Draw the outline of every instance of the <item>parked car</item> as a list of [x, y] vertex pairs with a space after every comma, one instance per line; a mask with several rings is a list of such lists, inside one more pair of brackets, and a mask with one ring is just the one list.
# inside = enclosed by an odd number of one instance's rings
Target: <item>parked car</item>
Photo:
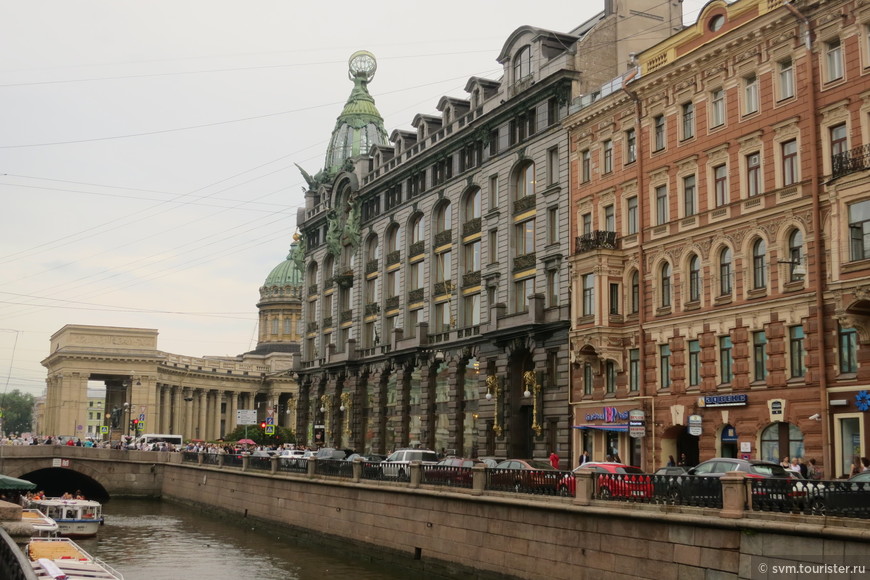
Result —
[[325, 447], [318, 450], [317, 451], [314, 456], [318, 460], [343, 460], [346, 456], [346, 452], [340, 449]]
[[559, 493], [560, 485], [563, 474], [560, 470], [554, 468], [548, 461], [527, 459], [508, 459], [497, 464], [489, 473], [488, 488], [499, 490], [510, 490], [518, 492], [553, 494]]
[[805, 511], [819, 515], [842, 515], [852, 517], [870, 517], [870, 472], [862, 472], [846, 480], [824, 481], [805, 480], [799, 483], [795, 483], [795, 487], [800, 486], [806, 490], [805, 494], [806, 500], [799, 506]]
[[424, 465], [435, 465], [438, 461], [437, 453], [431, 450], [423, 449], [399, 449], [392, 453], [380, 463], [381, 473], [384, 478], [392, 478], [402, 480], [408, 480], [410, 472], [410, 463], [413, 461], [419, 461]]
[[457, 457], [450, 457], [443, 459], [433, 466], [427, 466], [424, 470], [423, 482], [427, 483], [431, 483], [439, 485], [451, 485], [465, 487], [471, 487], [473, 478], [471, 469], [476, 466], [481, 466], [486, 467], [486, 463], [479, 459], [473, 459]]
[[307, 463], [306, 451], [299, 449], [285, 449], [280, 452], [279, 457], [279, 461], [284, 465], [296, 467], [301, 467]]
[[654, 475], [673, 476], [686, 475], [688, 471], [685, 467], [679, 466], [666, 466], [660, 468], [654, 472]]
[[649, 498], [653, 496], [653, 488], [651, 476], [643, 472], [640, 468], [620, 463], [608, 462], [586, 462], [563, 477], [559, 488], [562, 495], [576, 496], [576, 474], [583, 469], [590, 469], [597, 473], [595, 496], [601, 499], [618, 498]]
[[803, 492], [794, 490], [792, 475], [779, 464], [760, 460], [748, 460], [733, 458], [715, 458], [703, 462], [688, 470], [689, 477], [681, 478], [678, 485], [672, 485], [668, 490], [669, 497], [675, 501], [689, 500], [689, 502], [704, 505], [711, 503], [721, 505], [721, 485], [711, 485], [713, 480], [720, 478], [729, 472], [737, 471], [745, 474], [747, 478], [765, 481], [753, 486], [752, 493], [753, 506], [763, 508], [773, 502], [778, 505], [791, 500]]

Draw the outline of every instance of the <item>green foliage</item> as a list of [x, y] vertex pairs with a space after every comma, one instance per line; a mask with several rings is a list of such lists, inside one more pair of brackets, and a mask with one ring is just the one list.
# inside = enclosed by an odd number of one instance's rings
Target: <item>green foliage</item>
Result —
[[30, 432], [32, 429], [32, 417], [35, 398], [32, 394], [23, 393], [17, 389], [0, 396], [0, 407], [3, 413], [3, 432], [8, 435], [15, 434], [19, 435], [24, 432]]
[[259, 425], [247, 425], [247, 435], [245, 426], [237, 426], [235, 430], [225, 435], [223, 439], [228, 443], [233, 443], [245, 438], [253, 440], [259, 445], [282, 445], [286, 443], [296, 443], [295, 433], [291, 430], [277, 426], [275, 426], [275, 435], [269, 436], [265, 435], [264, 429]]

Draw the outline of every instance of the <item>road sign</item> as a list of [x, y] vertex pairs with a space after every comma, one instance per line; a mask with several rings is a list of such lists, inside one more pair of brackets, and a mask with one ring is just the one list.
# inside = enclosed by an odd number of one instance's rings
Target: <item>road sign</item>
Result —
[[142, 412], [139, 416], [139, 421], [144, 421], [145, 419], [145, 414], [143, 413]]
[[268, 435], [274, 435], [275, 433], [275, 426], [273, 425], [267, 425], [265, 428], [265, 434]]
[[271, 417], [267, 417], [265, 421], [267, 425], [274, 425], [274, 418], [270, 416]]
[[236, 415], [236, 421], [237, 425], [257, 425], [257, 414], [256, 410], [248, 410], [238, 409]]
[[101, 426], [100, 429], [101, 434], [105, 434], [109, 433], [109, 427], [107, 426]]

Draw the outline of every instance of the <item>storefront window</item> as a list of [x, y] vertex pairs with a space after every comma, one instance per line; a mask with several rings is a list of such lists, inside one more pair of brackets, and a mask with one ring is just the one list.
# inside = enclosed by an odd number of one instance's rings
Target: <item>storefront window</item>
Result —
[[785, 457], [804, 457], [804, 444], [803, 435], [798, 427], [789, 423], [779, 423], [770, 424], [762, 433], [761, 442], [761, 460], [779, 463]]

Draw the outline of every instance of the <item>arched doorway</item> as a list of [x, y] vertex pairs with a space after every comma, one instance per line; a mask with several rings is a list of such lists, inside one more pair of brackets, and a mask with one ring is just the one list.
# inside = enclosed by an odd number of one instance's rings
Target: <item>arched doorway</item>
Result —
[[517, 458], [532, 458], [534, 451], [534, 437], [535, 433], [532, 428], [535, 419], [533, 415], [534, 405], [534, 398], [539, 394], [530, 392], [531, 397], [525, 397], [526, 386], [523, 379], [524, 372], [534, 370], [534, 362], [528, 350], [524, 350], [514, 354], [510, 359], [508, 374], [506, 378], [510, 414], [507, 420], [509, 437], [507, 444], [507, 451], [508, 457]]
[[699, 464], [699, 437], [695, 436], [689, 434], [686, 426], [680, 425], [675, 425], [666, 430], [662, 435], [661, 452], [661, 456], [660, 461], [657, 461], [654, 467], [658, 467], [665, 464], [668, 460], [668, 456], [672, 455], [678, 464], [690, 467]]
[[771, 424], [761, 432], [760, 459], [778, 463], [785, 457], [804, 457], [804, 437], [802, 432], [796, 425], [785, 422], [777, 422]]

